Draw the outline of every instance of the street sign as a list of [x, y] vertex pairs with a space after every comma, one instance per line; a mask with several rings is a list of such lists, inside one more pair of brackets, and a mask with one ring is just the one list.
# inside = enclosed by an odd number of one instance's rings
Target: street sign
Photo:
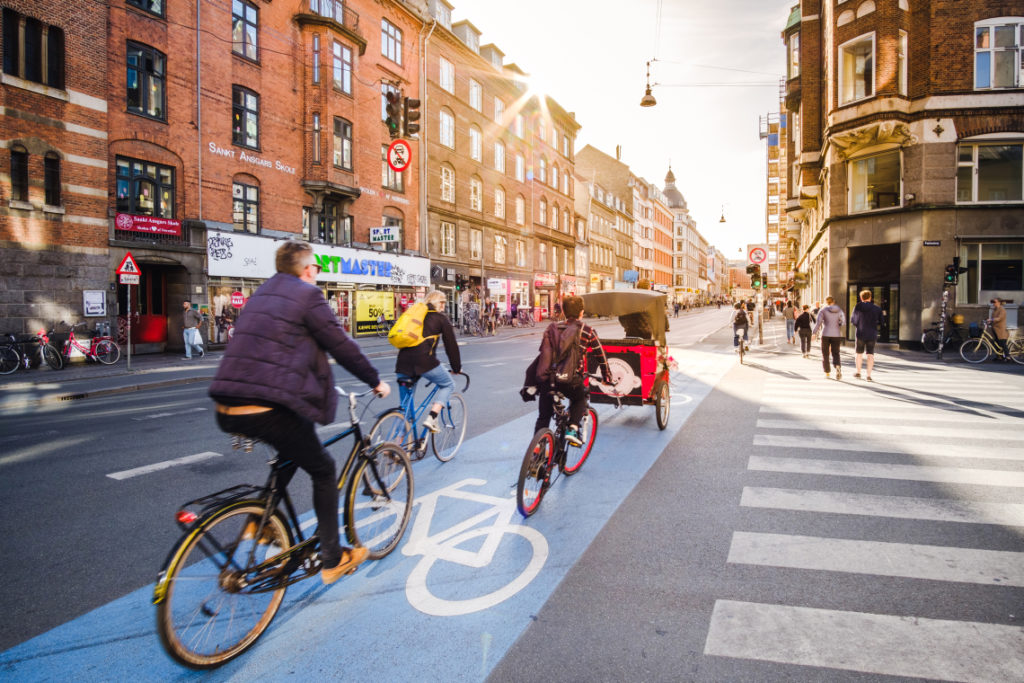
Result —
[[230, 299], [231, 306], [235, 308], [240, 308], [244, 306], [245, 302], [245, 297], [243, 293], [236, 291], [231, 294]]
[[749, 259], [752, 264], [763, 264], [767, 259], [767, 251], [761, 247], [754, 247], [749, 252]]
[[129, 252], [126, 253], [116, 271], [117, 274], [122, 275], [134, 275], [138, 276], [141, 272], [139, 268]]
[[399, 173], [408, 168], [411, 163], [411, 158], [412, 152], [410, 142], [400, 138], [393, 141], [390, 145], [387, 152], [387, 163], [394, 171]]
[[129, 285], [140, 285], [140, 274], [124, 273], [119, 273], [119, 278], [120, 284]]

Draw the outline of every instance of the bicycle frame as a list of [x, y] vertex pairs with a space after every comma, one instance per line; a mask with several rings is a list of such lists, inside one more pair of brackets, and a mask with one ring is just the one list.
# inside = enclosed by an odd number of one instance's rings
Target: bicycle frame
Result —
[[415, 401], [415, 390], [418, 380], [406, 388], [400, 383], [401, 406], [405, 418], [409, 421], [410, 425], [412, 440], [411, 444], [412, 450], [418, 451], [425, 450], [429, 434], [429, 430], [420, 423], [422, 417], [432, 403], [439, 390], [438, 385], [433, 385], [426, 397], [416, 406]]
[[69, 336], [62, 351], [62, 356], [67, 357], [70, 353], [72, 348], [76, 349], [92, 360], [97, 360], [96, 348], [97, 342], [105, 340], [113, 340], [110, 336], [89, 337], [91, 342], [88, 348], [79, 343], [74, 331], [75, 327], [83, 325], [82, 324], [70, 326]]

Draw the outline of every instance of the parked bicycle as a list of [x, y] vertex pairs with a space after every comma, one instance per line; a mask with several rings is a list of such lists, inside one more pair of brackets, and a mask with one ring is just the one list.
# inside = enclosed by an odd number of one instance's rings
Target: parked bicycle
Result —
[[536, 322], [533, 316], [531, 308], [525, 307], [520, 307], [517, 313], [518, 321], [520, 326], [536, 327]]
[[[944, 337], [943, 348], [950, 346], [957, 348], [963, 344], [963, 342], [970, 338], [967, 330], [964, 326], [951, 321], [947, 321]], [[922, 334], [921, 341], [924, 351], [931, 353], [936, 353], [939, 348], [939, 339], [938, 322], [933, 322], [931, 328], [926, 330]]]
[[463, 314], [463, 320], [462, 329], [463, 333], [475, 336], [483, 336], [484, 332], [484, 328], [480, 313], [480, 305], [471, 303], [467, 305]]
[[377, 319], [376, 333], [378, 337], [387, 337], [395, 321], [386, 319], [382, 312]]
[[[153, 601], [157, 608], [157, 628], [163, 646], [173, 659], [190, 668], [203, 669], [218, 667], [247, 650], [269, 626], [279, 608], [289, 585], [316, 575], [321, 569], [318, 534], [304, 537], [301, 524], [286, 487], [278, 483], [281, 470], [289, 465], [272, 452], [267, 459], [271, 470], [264, 486], [240, 485], [183, 504], [175, 516], [185, 533], [173, 548], [158, 576]], [[381, 559], [396, 548], [409, 522], [413, 499], [413, 473], [408, 459], [400, 447], [390, 443], [373, 444], [362, 434], [356, 400], [372, 391], [349, 393], [337, 386], [337, 392], [348, 400], [350, 427], [323, 442], [326, 448], [352, 434], [355, 440], [338, 479], [338, 489], [344, 491], [341, 525], [350, 545], [368, 547], [370, 559]], [[235, 437], [234, 445], [250, 453], [257, 441]]]
[[27, 369], [40, 367], [44, 362], [53, 370], [59, 370], [64, 366], [61, 356], [49, 341], [49, 336], [52, 332], [48, 333], [43, 329], [38, 334], [19, 341], [15, 335], [9, 333], [5, 335], [7, 339], [0, 347], [0, 374], [9, 374], [22, 367]]
[[465, 435], [467, 420], [466, 404], [462, 394], [468, 390], [470, 379], [468, 374], [454, 373], [465, 378], [465, 384], [461, 392], [453, 392], [448, 403], [438, 416], [439, 432], [433, 433], [421, 424], [439, 389], [435, 384], [418, 405], [414, 400], [417, 380], [399, 380], [401, 407], [388, 410], [381, 414], [369, 432], [371, 443], [391, 442], [401, 445], [412, 462], [425, 458], [428, 440], [435, 457], [442, 462], [447, 462], [453, 458], [461, 446]]
[[[965, 361], [975, 364], [982, 363], [991, 356], [998, 358], [1004, 358], [1003, 353], [991, 327], [986, 320], [983, 324], [983, 330], [981, 336], [964, 341], [960, 347], [960, 355]], [[1024, 341], [1020, 338], [1011, 338], [1006, 340], [1006, 355], [1016, 363], [1024, 365]]]
[[[89, 323], [83, 322], [70, 327], [69, 336], [63, 347], [61, 355], [65, 364], [69, 362], [72, 351], [76, 350], [82, 353], [87, 360], [96, 361], [106, 365], [116, 364], [120, 357], [120, 349], [110, 336], [104, 335], [92, 335], [89, 347], [79, 342], [74, 333], [75, 329], [83, 328]], [[68, 326], [62, 320], [61, 325]]]
[[[551, 479], [556, 471], [571, 477], [580, 470], [592, 450], [598, 429], [598, 415], [591, 405], [578, 426], [582, 446], [571, 445], [564, 436], [569, 424], [569, 415], [566, 397], [561, 392], [553, 391], [555, 430], [544, 428], [536, 432], [523, 458], [517, 482], [517, 508], [524, 517], [532, 515], [537, 509], [546, 492], [557, 479]], [[600, 377], [590, 375], [594, 380]]]

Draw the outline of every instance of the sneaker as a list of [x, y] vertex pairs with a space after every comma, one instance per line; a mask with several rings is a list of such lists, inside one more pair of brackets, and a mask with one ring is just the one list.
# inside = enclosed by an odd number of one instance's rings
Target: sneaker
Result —
[[343, 549], [342, 559], [337, 566], [330, 568], [324, 568], [320, 571], [323, 584], [328, 585], [334, 582], [342, 576], [353, 572], [359, 565], [365, 561], [368, 555], [368, 549], [364, 547], [356, 547]]
[[842, 374], [841, 369], [837, 367], [836, 370], [836, 380], [838, 381], [842, 379]]
[[566, 442], [573, 446], [580, 447], [584, 444], [579, 433], [578, 427], [574, 426], [570, 426], [565, 433]]
[[201, 347], [200, 346], [199, 353], [199, 358], [201, 359], [205, 357], [205, 350]]
[[855, 378], [859, 378], [861, 377], [861, 373], [860, 372], [855, 372], [854, 377]]
[[866, 377], [866, 381], [871, 382], [873, 381], [872, 377], [868, 376]]
[[421, 424], [429, 431], [433, 433], [440, 433], [440, 428], [437, 422], [437, 417], [428, 415], [428, 416]]
[[192, 357], [190, 356], [185, 356], [181, 358], [185, 360], [192, 360]]
[[825, 375], [825, 379], [831, 379], [831, 374], [830, 372], [826, 372]]

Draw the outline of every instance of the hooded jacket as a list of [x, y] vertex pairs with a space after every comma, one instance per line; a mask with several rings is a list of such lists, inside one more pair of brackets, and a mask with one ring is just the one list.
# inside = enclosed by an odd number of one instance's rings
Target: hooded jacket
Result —
[[845, 315], [842, 309], [834, 303], [823, 308], [819, 311], [813, 333], [818, 334], [820, 329], [822, 337], [842, 337], [845, 324]]
[[236, 405], [250, 402], [262, 405], [282, 406], [314, 422], [328, 424], [334, 420], [338, 399], [326, 353], [330, 354], [340, 365], [369, 386], [376, 387], [380, 382], [378, 373], [356, 343], [346, 335], [319, 288], [287, 273], [278, 273], [259, 287], [248, 301], [234, 329], [234, 333], [209, 390], [209, 395], [216, 400]]

